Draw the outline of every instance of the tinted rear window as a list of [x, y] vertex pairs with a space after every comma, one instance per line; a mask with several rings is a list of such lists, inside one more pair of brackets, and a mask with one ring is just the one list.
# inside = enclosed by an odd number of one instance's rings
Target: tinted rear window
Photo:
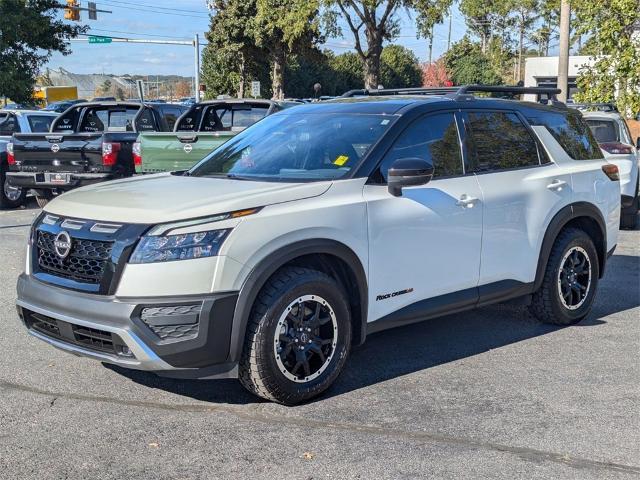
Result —
[[78, 129], [79, 132], [103, 132], [108, 130], [115, 131], [133, 131], [133, 122], [135, 117], [138, 112], [139, 108], [109, 108], [99, 107], [97, 108], [91, 108], [86, 111], [84, 116]]
[[31, 115], [27, 117], [30, 128], [32, 133], [44, 133], [49, 132], [51, 124], [55, 118], [51, 116], [35, 115]]
[[548, 111], [550, 112], [539, 112], [527, 118], [532, 125], [545, 126], [570, 157], [575, 160], [581, 160], [602, 159], [603, 155], [597, 142], [588, 126], [582, 118], [581, 114], [571, 112], [563, 113]]
[[535, 166], [540, 164], [536, 142], [517, 114], [510, 112], [469, 112], [468, 116], [475, 153], [472, 167], [474, 172], [488, 172]]

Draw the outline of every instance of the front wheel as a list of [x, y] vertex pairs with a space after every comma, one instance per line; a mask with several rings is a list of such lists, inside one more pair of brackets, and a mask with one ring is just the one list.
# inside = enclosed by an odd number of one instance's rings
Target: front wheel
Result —
[[546, 268], [545, 273], [541, 287], [533, 295], [530, 311], [540, 322], [558, 325], [569, 325], [579, 322], [590, 312], [596, 293], [599, 276], [599, 267], [597, 251], [589, 235], [582, 230], [574, 228], [567, 228], [560, 233], [552, 249]]
[[27, 191], [21, 188], [11, 186], [9, 183], [5, 172], [0, 172], [0, 185], [2, 185], [2, 189], [0, 191], [0, 208], [5, 209], [12, 209], [17, 208], [23, 205], [26, 199]]
[[349, 309], [345, 294], [334, 280], [322, 272], [300, 267], [288, 267], [275, 274], [262, 289], [254, 305], [248, 325], [245, 343], [239, 367], [239, 378], [244, 387], [256, 395], [283, 404], [292, 405], [315, 397], [328, 388], [340, 374], [350, 350], [351, 338], [351, 325]]
[[621, 228], [626, 229], [633, 229], [636, 227], [638, 220], [638, 213], [640, 209], [640, 194], [634, 198], [632, 204], [628, 207], [622, 208], [621, 213], [621, 220], [620, 224]]

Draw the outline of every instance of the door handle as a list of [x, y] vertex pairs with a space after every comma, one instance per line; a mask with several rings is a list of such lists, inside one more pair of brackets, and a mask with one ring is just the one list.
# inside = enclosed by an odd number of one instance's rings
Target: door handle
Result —
[[560, 180], [556, 179], [551, 184], [547, 185], [547, 189], [555, 191], [561, 191], [567, 184], [567, 182], [565, 181]]
[[468, 196], [467, 194], [463, 194], [460, 198], [456, 203], [457, 206], [460, 206], [464, 208], [472, 208], [476, 205], [475, 204], [479, 202], [478, 198]]

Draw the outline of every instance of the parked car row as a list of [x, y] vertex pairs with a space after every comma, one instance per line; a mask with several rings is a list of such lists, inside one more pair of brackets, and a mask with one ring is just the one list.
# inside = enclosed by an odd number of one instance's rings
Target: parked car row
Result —
[[[221, 98], [216, 100], [180, 105], [157, 102], [94, 102], [72, 101], [65, 104], [68, 108], [51, 126], [49, 134], [41, 129], [32, 130], [26, 126], [14, 132], [5, 129], [5, 141], [0, 144], [0, 152], [7, 151], [0, 171], [5, 177], [1, 208], [11, 208], [21, 204], [28, 188], [34, 192], [39, 205], [43, 206], [55, 195], [79, 186], [133, 175], [186, 170], [205, 158], [221, 145], [264, 117], [295, 106], [304, 105], [305, 101], [291, 100], [279, 102], [267, 100]], [[624, 120], [612, 104], [569, 104], [571, 108], [581, 110], [608, 161], [618, 166], [621, 178], [621, 227], [628, 228], [635, 226], [640, 205], [640, 176], [639, 172], [640, 138], [634, 141]], [[10, 119], [22, 115], [18, 113], [4, 113], [9, 126]], [[10, 143], [6, 138], [9, 133], [16, 133]], [[364, 91], [354, 91], [352, 96], [362, 96]]]

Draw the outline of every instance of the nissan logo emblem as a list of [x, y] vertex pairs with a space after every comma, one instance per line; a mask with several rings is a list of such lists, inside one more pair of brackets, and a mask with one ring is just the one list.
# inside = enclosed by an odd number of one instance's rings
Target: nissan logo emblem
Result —
[[54, 240], [54, 249], [56, 254], [59, 258], [63, 260], [68, 257], [71, 251], [72, 245], [72, 241], [70, 235], [66, 231], [62, 231], [57, 234]]
[[57, 144], [53, 144], [51, 147], [51, 151], [54, 153], [58, 153], [60, 149], [60, 146]]
[[188, 154], [189, 153], [191, 153], [193, 148], [191, 144], [185, 144], [184, 147], [184, 152]]

